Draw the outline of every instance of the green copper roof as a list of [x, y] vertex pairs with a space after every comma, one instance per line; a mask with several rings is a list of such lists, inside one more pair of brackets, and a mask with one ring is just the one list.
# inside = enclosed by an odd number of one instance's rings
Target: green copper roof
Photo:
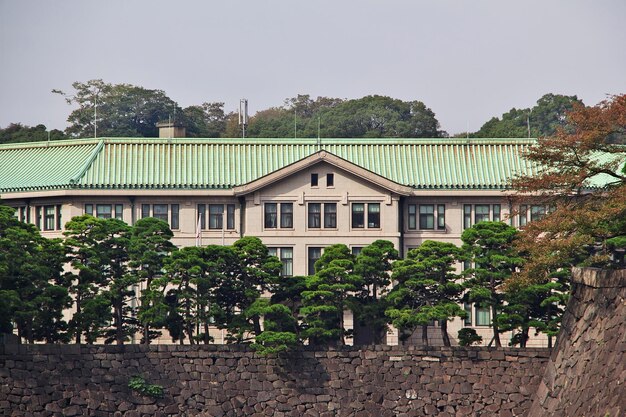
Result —
[[62, 188], [103, 189], [204, 189], [229, 188], [248, 183], [322, 150], [326, 151], [397, 183], [419, 189], [504, 189], [515, 175], [533, 173], [532, 165], [521, 157], [522, 151], [535, 142], [531, 140], [517, 139], [322, 139], [319, 145], [315, 139], [113, 139], [108, 138], [21, 144], [0, 145], [0, 192]]

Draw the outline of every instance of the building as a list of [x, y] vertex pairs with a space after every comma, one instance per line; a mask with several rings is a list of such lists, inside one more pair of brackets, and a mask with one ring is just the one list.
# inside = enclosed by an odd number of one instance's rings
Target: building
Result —
[[[177, 246], [217, 244], [230, 245], [242, 236], [258, 236], [283, 262], [283, 275], [306, 275], [312, 273], [315, 260], [321, 256], [324, 246], [343, 242], [354, 252], [378, 239], [391, 240], [402, 255], [427, 239], [459, 243], [462, 230], [481, 220], [503, 220], [517, 227], [545, 213], [545, 207], [528, 205], [514, 208], [508, 184], [515, 175], [533, 173], [533, 166], [521, 155], [535, 140], [517, 139], [213, 139], [158, 138], [137, 139], [102, 138], [0, 145], [0, 198], [3, 203], [15, 207], [21, 220], [36, 224], [46, 237], [61, 237], [64, 223], [73, 217], [87, 213], [102, 217], [115, 217], [132, 224], [139, 218], [151, 216], [167, 220], [175, 234], [173, 241]], [[472, 316], [464, 322], [457, 320], [450, 327], [452, 337], [463, 325], [475, 327], [488, 343], [490, 339], [489, 311], [467, 307]], [[387, 342], [397, 344], [397, 336], [392, 334]], [[510, 217], [515, 208], [520, 215]]]

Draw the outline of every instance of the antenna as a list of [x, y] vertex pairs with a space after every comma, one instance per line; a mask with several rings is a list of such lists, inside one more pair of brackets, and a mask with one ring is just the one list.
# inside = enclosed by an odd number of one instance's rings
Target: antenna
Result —
[[321, 116], [318, 116], [318, 134], [317, 143], [318, 151], [321, 147], [321, 137], [320, 133], [321, 129]]
[[295, 108], [294, 109], [294, 139], [297, 139], [297, 112]]
[[239, 116], [239, 125], [242, 126], [242, 138], [245, 139], [245, 136], [246, 128], [248, 124], [248, 100], [246, 99], [240, 99]]
[[97, 138], [97, 93], [94, 97], [94, 138]]

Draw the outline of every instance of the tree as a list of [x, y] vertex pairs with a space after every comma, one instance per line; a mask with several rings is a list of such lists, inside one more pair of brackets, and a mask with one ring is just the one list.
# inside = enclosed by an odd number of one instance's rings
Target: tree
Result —
[[203, 248], [197, 247], [185, 247], [173, 252], [165, 261], [165, 270], [168, 276], [168, 283], [173, 287], [166, 293], [166, 298], [171, 307], [170, 313], [167, 322], [167, 326], [174, 341], [178, 340], [183, 345], [186, 334], [190, 344], [194, 344], [194, 332], [197, 322], [197, 281], [204, 277], [207, 267], [203, 254]]
[[345, 333], [343, 316], [352, 293], [361, 285], [361, 278], [353, 272], [354, 264], [354, 257], [347, 246], [339, 243], [325, 248], [323, 256], [315, 263], [316, 274], [307, 278], [306, 282], [307, 290], [302, 292], [303, 306], [300, 311], [303, 317], [305, 328], [302, 332], [303, 337], [309, 339], [310, 344], [345, 344]]
[[92, 343], [103, 334], [105, 326], [110, 315], [110, 307], [102, 295], [105, 279], [99, 272], [99, 253], [96, 246], [97, 240], [93, 231], [102, 220], [88, 215], [73, 217], [65, 226], [65, 243], [72, 272], [67, 275], [69, 290], [74, 299], [76, 311], [69, 323], [71, 334], [75, 336], [76, 343], [80, 345], [83, 333], [88, 343]]
[[[66, 134], [76, 137], [102, 136], [123, 137], [157, 137], [159, 133], [155, 123], [170, 119], [173, 123], [183, 120], [183, 110], [161, 90], [152, 90], [129, 84], [114, 84], [106, 83], [99, 78], [85, 82], [74, 82], [72, 86], [74, 90], [73, 94], [66, 94], [60, 90], [53, 90], [53, 92], [64, 96], [69, 104], [74, 104], [79, 107], [71, 112], [67, 120], [71, 124], [66, 130]], [[97, 122], [97, 132], [94, 123]]]
[[570, 96], [550, 94], [546, 94], [538, 100], [536, 105], [531, 108], [521, 109], [512, 108], [509, 112], [503, 114], [501, 119], [494, 117], [487, 122], [475, 133], [471, 134], [471, 137], [480, 138], [505, 138], [538, 137], [551, 136], [556, 132], [557, 128], [566, 126], [566, 114], [570, 111], [577, 105], [582, 105], [582, 102], [575, 96]]
[[466, 270], [467, 279], [465, 284], [469, 290], [468, 295], [468, 301], [474, 303], [491, 310], [493, 337], [496, 347], [501, 347], [497, 317], [502, 308], [504, 297], [501, 286], [507, 278], [511, 277], [517, 268], [522, 266], [524, 261], [512, 245], [518, 234], [518, 230], [501, 222], [479, 222], [470, 228], [466, 229], [461, 236], [463, 243], [462, 247], [473, 267]]
[[66, 138], [66, 135], [62, 131], [55, 129], [48, 131], [45, 125], [41, 124], [33, 127], [26, 126], [19, 123], [11, 123], [5, 128], [0, 128], [0, 144], [5, 143], [31, 142], [38, 141], [57, 140]]
[[355, 322], [370, 329], [373, 336], [373, 343], [382, 343], [385, 333], [388, 328], [385, 312], [388, 306], [384, 297], [391, 282], [391, 276], [392, 262], [398, 258], [398, 252], [394, 247], [393, 243], [385, 240], [377, 240], [363, 248], [356, 258], [354, 269], [354, 273], [361, 278], [361, 287], [357, 289], [352, 306]]
[[190, 106], [183, 109], [183, 124], [186, 128], [186, 133], [188, 137], [208, 138], [217, 138], [221, 136], [225, 133], [226, 129], [227, 116], [224, 111], [224, 103], [220, 102], [208, 103], [206, 102], [201, 105]]
[[[258, 237], [247, 236], [240, 239], [233, 244], [233, 250], [238, 256], [241, 267], [240, 286], [243, 292], [241, 297], [242, 301], [238, 308], [243, 311], [249, 308], [260, 296], [263, 292], [268, 290], [270, 283], [274, 277], [280, 276], [281, 264], [277, 257], [270, 256], [267, 248]], [[256, 315], [250, 317], [253, 332], [257, 336], [261, 333], [260, 316]]]
[[610, 267], [619, 265], [623, 258], [623, 252], [626, 248], [626, 146], [626, 95], [612, 97], [594, 107], [578, 106], [567, 115], [567, 127], [558, 129], [554, 136], [539, 139], [537, 145], [531, 148], [524, 157], [536, 164], [538, 172], [534, 175], [520, 178], [511, 185], [518, 191], [518, 198], [521, 203], [532, 199], [535, 203], [551, 207], [550, 213], [542, 219], [531, 223], [526, 227], [517, 243], [519, 250], [526, 254], [528, 261], [522, 271], [514, 278], [529, 283], [544, 283], [550, 281], [552, 273], [579, 265]]
[[37, 341], [54, 342], [65, 341], [67, 325], [63, 318], [63, 309], [69, 307], [71, 301], [67, 289], [63, 284], [62, 273], [65, 253], [59, 239], [50, 240], [43, 238], [33, 225], [20, 222], [14, 216], [14, 209], [0, 205], [0, 295], [2, 302], [0, 324], [0, 332], [12, 333], [14, 325], [17, 329], [18, 336], [29, 343]]
[[176, 248], [171, 242], [173, 234], [166, 221], [154, 218], [143, 218], [138, 220], [132, 228], [128, 249], [130, 258], [129, 265], [136, 277], [136, 281], [145, 283], [144, 288], [141, 293], [137, 317], [143, 328], [143, 343], [149, 344], [151, 339], [159, 336], [161, 332], [151, 332], [151, 327], [163, 327], [167, 313], [167, 307], [165, 301], [165, 284], [159, 280], [163, 275], [165, 260]]
[[458, 304], [463, 288], [457, 281], [461, 278], [453, 273], [455, 264], [461, 257], [461, 250], [453, 244], [427, 240], [417, 248], [410, 251], [406, 259], [394, 263], [393, 272], [393, 277], [398, 283], [388, 297], [391, 306], [386, 312], [400, 330], [412, 330], [420, 324], [422, 328], [422, 342], [428, 346], [427, 326], [429, 322], [436, 320], [440, 322], [440, 326], [443, 342], [446, 347], [451, 345], [447, 329], [447, 322], [455, 317], [465, 317], [465, 312]]
[[[445, 136], [445, 132], [439, 131], [439, 124], [433, 112], [420, 101], [405, 102], [385, 96], [367, 96], [360, 99], [346, 101], [320, 111], [318, 116], [321, 122], [321, 137], [350, 138], [402, 137], [406, 138], [437, 137]], [[307, 138], [312, 134], [317, 134], [317, 123], [309, 123], [304, 134]]]

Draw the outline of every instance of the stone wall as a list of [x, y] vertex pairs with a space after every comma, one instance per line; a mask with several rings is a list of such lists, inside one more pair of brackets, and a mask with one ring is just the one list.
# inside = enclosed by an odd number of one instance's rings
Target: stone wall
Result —
[[[0, 345], [0, 415], [15, 416], [207, 416], [357, 416], [521, 416], [526, 414], [549, 357], [547, 349], [427, 348], [373, 346], [363, 349], [349, 347], [325, 351], [303, 350], [281, 359], [261, 357], [241, 346], [188, 346], [166, 345], [150, 346]], [[166, 394], [160, 400], [144, 396], [128, 388], [129, 378], [140, 374], [148, 383], [162, 385]]]
[[529, 416], [586, 416], [619, 417], [626, 415], [626, 270], [608, 271], [589, 268], [574, 269], [572, 295], [567, 307], [558, 339], [543, 379], [538, 389]]

